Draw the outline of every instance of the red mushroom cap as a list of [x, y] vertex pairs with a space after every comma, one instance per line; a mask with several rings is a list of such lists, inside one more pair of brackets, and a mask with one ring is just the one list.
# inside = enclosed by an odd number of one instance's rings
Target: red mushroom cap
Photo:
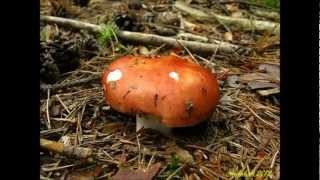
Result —
[[174, 56], [167, 56], [150, 58], [138, 56], [125, 56], [114, 61], [104, 71], [102, 82], [106, 98], [111, 107], [120, 112], [134, 114], [138, 113], [151, 115], [160, 117], [163, 124], [169, 127], [182, 127], [191, 126], [199, 123], [209, 117], [214, 110], [219, 100], [219, 89], [217, 81], [214, 74], [199, 65], [189, 62], [181, 58]]

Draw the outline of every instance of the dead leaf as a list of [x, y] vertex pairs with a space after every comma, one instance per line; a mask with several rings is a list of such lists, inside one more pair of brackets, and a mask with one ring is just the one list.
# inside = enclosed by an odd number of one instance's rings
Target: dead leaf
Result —
[[158, 172], [160, 170], [161, 164], [160, 162], [157, 163], [152, 165], [146, 170], [133, 170], [125, 168], [121, 169], [117, 172], [115, 176], [112, 177], [112, 180], [152, 180], [153, 178]]
[[231, 32], [225, 32], [224, 35], [224, 39], [227, 41], [232, 41], [233, 40], [233, 36]]

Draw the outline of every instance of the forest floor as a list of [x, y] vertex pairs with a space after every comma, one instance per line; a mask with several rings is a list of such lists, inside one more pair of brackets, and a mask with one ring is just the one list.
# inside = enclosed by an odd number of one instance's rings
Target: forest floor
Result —
[[[134, 0], [130, 1], [92, 0], [86, 5], [81, 7], [66, 0], [41, 0], [41, 15], [60, 17], [107, 27], [103, 32], [95, 33], [71, 27], [66, 27], [51, 23], [41, 22], [40, 29], [40, 72], [41, 76], [40, 113], [40, 132], [41, 140], [40, 161], [40, 179], [182, 179], [187, 180], [210, 179], [237, 179], [241, 176], [251, 179], [280, 179], [280, 95], [280, 39], [278, 34], [265, 27], [251, 26], [256, 21], [279, 24], [279, 10], [249, 1], [226, 1], [186, 0], [181, 4], [192, 9], [191, 13], [179, 8], [174, 0]], [[221, 93], [219, 103], [213, 115], [208, 121], [193, 127], [175, 129], [173, 135], [169, 137], [148, 129], [136, 132], [135, 118], [115, 111], [106, 103], [101, 84], [102, 71], [114, 60], [124, 55], [137, 55], [152, 56], [169, 54], [192, 58], [195, 62], [217, 74]], [[206, 53], [183, 46], [171, 47], [164, 43], [157, 45], [150, 43], [128, 42], [116, 35], [118, 31], [140, 32], [146, 34], [153, 34], [176, 39], [217, 45], [218, 49]], [[230, 51], [219, 50], [220, 42], [238, 46]], [[238, 22], [239, 19], [245, 19], [252, 23], [244, 25]], [[215, 15], [231, 18], [231, 21], [226, 20]], [[206, 17], [199, 17], [198, 9]]]

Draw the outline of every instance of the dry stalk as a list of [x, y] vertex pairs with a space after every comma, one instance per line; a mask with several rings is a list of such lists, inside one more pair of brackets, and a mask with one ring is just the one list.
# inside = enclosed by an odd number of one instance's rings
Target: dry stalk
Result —
[[47, 125], [48, 129], [51, 129], [51, 124], [49, 110], [50, 96], [50, 89], [47, 90], [47, 94], [46, 109], [47, 121]]
[[139, 170], [141, 167], [141, 148], [139, 139], [138, 135], [139, 137], [139, 134], [136, 134], [136, 138], [138, 147], [138, 164]]
[[277, 156], [279, 152], [279, 150], [277, 150], [274, 155], [271, 162], [270, 168], [272, 169], [274, 166]]
[[77, 166], [74, 164], [70, 164], [72, 165], [67, 165], [59, 167], [54, 167], [50, 168], [42, 167], [41, 168], [44, 172], [48, 172], [60, 170], [65, 169], [67, 168]]

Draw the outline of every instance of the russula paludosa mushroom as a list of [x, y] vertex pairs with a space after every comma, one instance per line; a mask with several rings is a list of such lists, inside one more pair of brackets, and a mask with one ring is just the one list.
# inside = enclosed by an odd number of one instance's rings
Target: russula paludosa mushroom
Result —
[[137, 125], [137, 130], [143, 127], [155, 129], [164, 133], [168, 133], [172, 127], [185, 127], [197, 124], [208, 118], [214, 110], [219, 100], [219, 89], [217, 81], [214, 74], [199, 65], [190, 62], [184, 59], [170, 55], [171, 56], [154, 57], [128, 56], [122, 57], [114, 61], [104, 70], [102, 82], [106, 100], [112, 108], [120, 112], [136, 115]]

